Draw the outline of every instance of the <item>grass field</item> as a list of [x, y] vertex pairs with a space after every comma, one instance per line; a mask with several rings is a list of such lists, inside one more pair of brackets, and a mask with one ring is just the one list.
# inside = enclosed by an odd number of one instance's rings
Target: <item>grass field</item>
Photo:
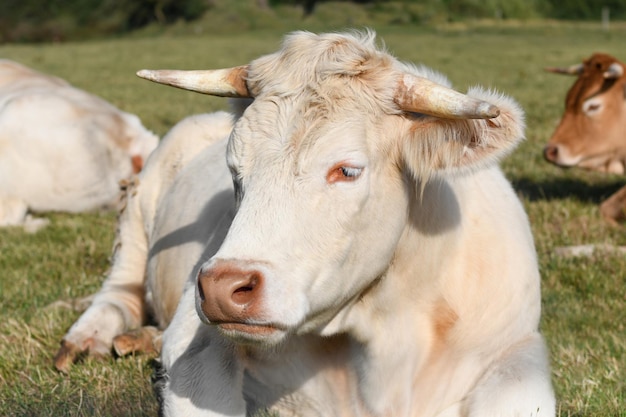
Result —
[[[586, 258], [560, 258], [553, 254], [556, 246], [593, 243], [626, 244], [625, 229], [606, 225], [599, 216], [598, 203], [624, 184], [623, 177], [554, 168], [543, 161], [541, 151], [561, 114], [565, 93], [573, 79], [542, 72], [544, 66], [571, 65], [595, 51], [606, 51], [626, 61], [626, 26], [613, 25], [608, 33], [596, 25], [541, 23], [509, 24], [480, 22], [428, 28], [375, 26], [390, 51], [402, 59], [425, 64], [447, 74], [460, 91], [476, 83], [495, 88], [516, 98], [527, 111], [527, 140], [502, 165], [526, 207], [534, 231], [543, 281], [543, 307], [542, 330], [549, 344], [560, 416], [626, 416], [626, 296], [626, 257], [604, 254]], [[152, 371], [150, 358], [139, 356], [102, 360], [88, 359], [73, 368], [67, 377], [54, 371], [51, 363], [61, 337], [80, 313], [56, 301], [83, 297], [97, 291], [107, 270], [114, 229], [115, 213], [95, 213], [79, 215], [46, 214], [52, 225], [36, 234], [27, 234], [19, 229], [0, 230], [0, 416], [131, 416], [156, 415], [157, 408], [150, 381]], [[226, 108], [225, 101], [159, 86], [134, 77], [139, 68], [212, 68], [239, 65], [278, 47], [283, 31], [265, 30], [226, 35], [173, 34], [65, 44], [0, 46], [0, 58], [9, 58], [64, 78], [141, 117], [145, 125], [161, 135], [185, 115]]]

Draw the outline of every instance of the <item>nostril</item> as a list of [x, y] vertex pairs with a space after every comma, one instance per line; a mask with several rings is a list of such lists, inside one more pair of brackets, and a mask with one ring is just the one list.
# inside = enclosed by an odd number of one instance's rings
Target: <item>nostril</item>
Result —
[[549, 161], [553, 161], [557, 159], [558, 157], [558, 147], [556, 146], [549, 145], [544, 148], [544, 158]]
[[259, 277], [255, 274], [250, 276], [248, 281], [235, 288], [231, 296], [233, 301], [238, 304], [246, 304], [250, 302], [255, 296], [255, 289], [259, 282]]
[[205, 295], [204, 287], [204, 283], [207, 278], [205, 273], [204, 273], [202, 269], [201, 269], [198, 274], [196, 281], [197, 283], [198, 295], [201, 301], [204, 302], [206, 298]]

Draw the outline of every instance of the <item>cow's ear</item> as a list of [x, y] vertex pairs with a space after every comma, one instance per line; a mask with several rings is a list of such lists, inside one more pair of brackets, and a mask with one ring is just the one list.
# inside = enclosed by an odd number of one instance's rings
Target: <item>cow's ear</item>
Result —
[[478, 88], [471, 88], [467, 95], [483, 100], [496, 106], [501, 110], [499, 116], [489, 119], [446, 119], [421, 115], [407, 115], [409, 122], [404, 124], [404, 134], [400, 145], [404, 165], [410, 169], [416, 178], [425, 178], [438, 173], [448, 173], [460, 170], [478, 168], [492, 164], [514, 149], [524, 135], [524, 113], [518, 104], [510, 98], [493, 91], [488, 91]]

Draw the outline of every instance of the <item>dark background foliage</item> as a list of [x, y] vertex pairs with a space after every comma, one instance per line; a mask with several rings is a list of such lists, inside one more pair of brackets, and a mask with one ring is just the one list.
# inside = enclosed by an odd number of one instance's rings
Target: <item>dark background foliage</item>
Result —
[[62, 40], [70, 38], [90, 38], [99, 36], [125, 33], [153, 23], [164, 25], [172, 23], [180, 19], [188, 21], [199, 17], [209, 8], [210, 2], [203, 0], [39, 0], [1, 0], [0, 5], [0, 41], [29, 41]]
[[[329, 0], [70, 0], [1, 0], [0, 5], [0, 42], [19, 42], [58, 41], [84, 39], [125, 34], [151, 25], [163, 26], [200, 19], [207, 14], [223, 13], [227, 11], [239, 15], [245, 10], [250, 20], [255, 13], [266, 14], [287, 8], [298, 9], [303, 19], [315, 15], [317, 6], [328, 4]], [[395, 12], [387, 24], [427, 24], [478, 18], [513, 19], [538, 19], [545, 18], [567, 20], [597, 20], [601, 18], [603, 8], [609, 9], [611, 19], [626, 20], [626, 0], [342, 0], [335, 3], [352, 3], [369, 12]]]

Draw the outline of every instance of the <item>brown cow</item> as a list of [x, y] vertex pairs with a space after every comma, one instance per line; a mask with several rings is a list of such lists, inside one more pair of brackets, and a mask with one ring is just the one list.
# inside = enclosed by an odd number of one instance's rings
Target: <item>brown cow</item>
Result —
[[[567, 68], [546, 68], [547, 71], [578, 76], [577, 80], [567, 93], [566, 108], [560, 123], [544, 149], [544, 156], [546, 160], [559, 166], [568, 167], [576, 166], [597, 171], [624, 174], [626, 164], [626, 78], [625, 73], [626, 65], [610, 55], [600, 53], [596, 53], [581, 63]], [[626, 186], [601, 204], [600, 210], [603, 217], [612, 223], [626, 220]]]

